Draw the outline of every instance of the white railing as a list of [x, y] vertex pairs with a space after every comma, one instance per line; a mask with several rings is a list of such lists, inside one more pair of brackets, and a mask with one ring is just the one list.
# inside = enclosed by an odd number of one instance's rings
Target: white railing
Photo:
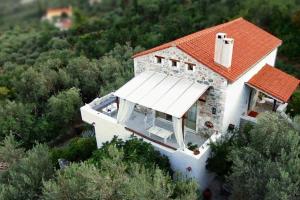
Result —
[[210, 145], [210, 143], [215, 142], [223, 135], [221, 133], [215, 130], [214, 134], [211, 135], [201, 146], [197, 148], [199, 150], [199, 154], [196, 154], [195, 156], [194, 152], [186, 148], [185, 150], [188, 154], [197, 158], [201, 158], [203, 155], [204, 154], [205, 154], [208, 149], [209, 151]]
[[96, 109], [97, 109], [97, 106], [101, 105], [101, 103], [106, 101], [107, 100], [112, 97], [114, 97], [114, 92], [112, 92], [104, 96], [95, 98], [93, 101], [88, 104], [91, 108]]

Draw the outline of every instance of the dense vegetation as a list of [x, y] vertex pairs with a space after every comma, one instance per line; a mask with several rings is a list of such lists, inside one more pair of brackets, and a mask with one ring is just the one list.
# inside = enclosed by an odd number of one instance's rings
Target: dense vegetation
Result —
[[[105, 144], [105, 146], [94, 152], [94, 156], [85, 162], [73, 163], [62, 170], [55, 170], [51, 160], [51, 152], [46, 145], [38, 144], [34, 146], [31, 150], [25, 151], [15, 139], [12, 135], [8, 135], [0, 145], [0, 162], [7, 162], [9, 167], [7, 171], [0, 173], [0, 199], [8, 200], [13, 199], [23, 200], [28, 199], [62, 199], [87, 199], [91, 200], [95, 199], [158, 199], [199, 199], [199, 194], [197, 184], [190, 180], [182, 180], [179, 176], [177, 180], [172, 180], [170, 175], [166, 173], [169, 169], [169, 163], [167, 158], [160, 156], [158, 152], [154, 150], [152, 146], [139, 140], [134, 138], [130, 141], [125, 142], [117, 139]], [[85, 148], [89, 145], [81, 145], [95, 138], [87, 138], [73, 140], [68, 154], [75, 156], [80, 152], [85, 155], [90, 153], [90, 149]], [[145, 160], [144, 154], [136, 153], [136, 149], [142, 150], [145, 146], [146, 158], [154, 158]], [[70, 149], [78, 149], [74, 152]], [[91, 148], [95, 145], [91, 143]], [[86, 160], [86, 157], [80, 160]], [[141, 161], [145, 161], [144, 165]]]
[[137, 138], [133, 137], [129, 140], [124, 142], [123, 140], [114, 137], [111, 142], [107, 142], [103, 144], [102, 148], [94, 152], [91, 159], [92, 163], [96, 165], [96, 166], [100, 166], [99, 159], [109, 156], [109, 149], [112, 144], [119, 150], [123, 150], [123, 162], [130, 163], [135, 162], [143, 165], [147, 168], [153, 168], [153, 162], [159, 168], [165, 172], [168, 172], [172, 176], [172, 170], [168, 158], [165, 156], [160, 155], [160, 153], [154, 149], [152, 145], [148, 143], [142, 142], [142, 140]]
[[[285, 65], [286, 60], [290, 63], [297, 63], [300, 48], [299, 33], [299, 6], [297, 1], [236, 1], [232, 0], [222, 1], [185, 1], [175, 0], [159, 1], [155, 0], [147, 1], [125, 1], [117, 0], [111, 1], [105, 0], [99, 4], [89, 5], [87, 1], [55, 1], [36, 0], [25, 4], [16, 4], [1, 15], [9, 18], [11, 23], [16, 22], [17, 26], [7, 27], [5, 22], [0, 28], [3, 31], [0, 36], [0, 139], [11, 133], [23, 142], [24, 147], [29, 148], [36, 142], [49, 142], [58, 136], [70, 131], [70, 127], [79, 122], [79, 107], [96, 96], [105, 94], [117, 88], [133, 76], [133, 66], [131, 57], [135, 51], [162, 43], [209, 26], [223, 22], [241, 15], [266, 29], [284, 40], [284, 44], [280, 49], [280, 56], [283, 58], [278, 66], [298, 76], [300, 71], [296, 65]], [[72, 3], [74, 10], [74, 22], [73, 27], [70, 31], [61, 32], [44, 22], [37, 20], [48, 7], [55, 6], [63, 6]], [[20, 17], [10, 18], [16, 11], [20, 11]], [[37, 21], [29, 27], [26, 20]], [[11, 1], [5, 1], [1, 4], [9, 7]], [[26, 14], [26, 12], [36, 12], [33, 14]]]
[[207, 160], [207, 168], [212, 171], [216, 172], [219, 176], [226, 180], [232, 186], [232, 197], [235, 199], [247, 199], [251, 200], [260, 199], [298, 199], [300, 192], [300, 133], [295, 126], [277, 114], [265, 114], [258, 119], [258, 123], [253, 126], [247, 126], [244, 130], [230, 138], [226, 138], [221, 142], [213, 144], [212, 153], [212, 157]]
[[51, 157], [53, 164], [58, 166], [58, 159], [66, 159], [64, 160], [75, 162], [84, 161], [90, 158], [95, 150], [97, 149], [96, 141], [94, 137], [86, 137], [80, 138], [82, 137], [75, 137], [77, 138], [73, 138], [69, 141], [68, 145], [61, 147], [56, 147], [51, 150]]

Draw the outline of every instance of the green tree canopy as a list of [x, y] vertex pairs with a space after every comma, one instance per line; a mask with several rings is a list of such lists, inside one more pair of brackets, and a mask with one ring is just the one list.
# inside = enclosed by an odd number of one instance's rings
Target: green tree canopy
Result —
[[172, 182], [169, 176], [159, 169], [149, 170], [136, 163], [124, 163], [123, 160], [124, 153], [116, 148], [117, 147], [110, 146], [108, 152], [109, 156], [101, 160], [101, 166], [100, 170], [93, 165], [88, 163], [74, 164], [64, 170], [58, 171], [55, 179], [44, 182], [44, 187], [42, 200], [67, 199], [111, 199], [134, 199], [138, 200], [143, 199], [198, 199], [196, 183], [187, 181], [188, 182], [179, 181], [180, 187], [180, 191], [176, 197], [174, 195], [174, 189], [176, 188], [176, 184]]
[[[26, 152], [24, 156], [17, 161], [11, 164], [6, 172], [0, 174], [0, 199], [10, 200], [19, 199], [17, 200], [37, 199], [42, 189], [42, 180], [48, 180], [53, 174], [53, 168], [50, 157], [48, 148], [45, 145], [37, 144], [34, 148]], [[6, 140], [5, 145], [1, 147], [1, 152], [7, 152], [8, 150], [12, 150], [11, 154], [15, 154], [20, 151], [20, 156], [25, 153], [20, 149], [16, 149], [16, 142], [9, 136]], [[8, 144], [13, 144], [13, 148]]]
[[24, 142], [29, 143], [34, 142], [35, 138], [36, 139], [32, 131], [34, 124], [34, 117], [32, 114], [32, 106], [28, 104], [25, 104], [7, 100], [7, 101], [0, 102], [0, 136], [3, 140], [6, 135], [12, 134], [23, 140]]
[[93, 155], [89, 161], [99, 167], [101, 166], [102, 162], [101, 162], [103, 158], [110, 158], [109, 149], [113, 146], [119, 150], [123, 152], [122, 161], [126, 163], [130, 163], [134, 162], [142, 165], [146, 168], [149, 169], [157, 167], [165, 172], [167, 172], [172, 176], [173, 172], [170, 165], [169, 160], [166, 156], [160, 154], [160, 152], [154, 149], [154, 148], [151, 144], [147, 143], [140, 139], [133, 137], [129, 140], [125, 141], [119, 139], [115, 136], [110, 142], [103, 143], [103, 145], [99, 150], [94, 151]]
[[291, 124], [277, 114], [265, 114], [258, 119], [258, 122], [248, 134], [244, 136], [243, 145], [237, 144], [233, 145], [229, 158], [233, 163], [231, 176], [229, 174], [229, 179], [233, 187], [233, 198], [238, 199], [247, 199], [251, 200], [260, 199], [298, 199], [300, 192], [300, 134], [291, 125]]
[[7, 165], [11, 165], [18, 161], [19, 159], [23, 157], [24, 153], [24, 149], [20, 148], [20, 143], [16, 141], [13, 135], [9, 135], [4, 138], [4, 139], [0, 144], [0, 162], [4, 162], [9, 164]]
[[292, 116], [300, 115], [300, 90], [299, 90], [295, 92], [292, 96], [288, 105], [288, 111], [291, 115]]
[[47, 88], [46, 81], [45, 77], [43, 75], [32, 68], [30, 68], [27, 70], [21, 75], [20, 80], [15, 80], [15, 86], [16, 92], [20, 100], [31, 102], [35, 102], [39, 101], [43, 99], [47, 99], [48, 97], [49, 88]]
[[82, 103], [79, 91], [79, 89], [75, 88], [71, 88], [71, 89], [64, 91], [61, 92], [55, 96], [53, 96], [49, 99], [47, 104], [48, 110], [48, 117], [55, 122], [64, 126], [67, 124], [71, 123], [79, 113], [79, 108]]

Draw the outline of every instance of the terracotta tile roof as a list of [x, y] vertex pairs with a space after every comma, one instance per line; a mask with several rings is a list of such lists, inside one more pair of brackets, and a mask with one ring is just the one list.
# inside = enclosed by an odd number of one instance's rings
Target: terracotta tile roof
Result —
[[[133, 56], [137, 57], [173, 46], [177, 47], [194, 58], [195, 59], [231, 81], [235, 81], [238, 78], [260, 60], [276, 48], [281, 45], [282, 41], [253, 24], [242, 18], [238, 18], [238, 19], [197, 32], [178, 39], [139, 53]], [[232, 65], [229, 69], [220, 66], [214, 63], [214, 55], [215, 35], [219, 32], [223, 32], [227, 34], [227, 37], [234, 38], [234, 44]]]
[[51, 8], [47, 9], [47, 12], [48, 14], [53, 13], [65, 13], [69, 14], [72, 13], [72, 7], [67, 7], [63, 8]]
[[275, 98], [284, 102], [287, 102], [300, 83], [300, 81], [296, 78], [280, 70], [270, 66], [269, 65], [265, 65], [260, 71], [249, 80], [247, 84], [256, 88], [267, 94], [268, 94]]

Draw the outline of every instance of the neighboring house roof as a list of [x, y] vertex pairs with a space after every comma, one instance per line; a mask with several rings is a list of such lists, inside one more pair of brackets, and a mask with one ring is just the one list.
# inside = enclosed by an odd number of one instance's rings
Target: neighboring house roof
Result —
[[[234, 81], [247, 71], [259, 61], [276, 48], [282, 44], [282, 41], [253, 24], [242, 18], [238, 18], [238, 19], [197, 32], [167, 43], [142, 52], [136, 54], [134, 57], [137, 57], [174, 46], [180, 49], [198, 61], [229, 80]], [[228, 69], [216, 64], [214, 61], [215, 35], [220, 32], [227, 33], [227, 37], [234, 39], [234, 44], [232, 60], [232, 66]]]
[[298, 79], [280, 70], [270, 66], [271, 65], [266, 65], [246, 83], [255, 88], [260, 90], [265, 93], [270, 95], [275, 98], [284, 102], [287, 102], [293, 93], [297, 88], [300, 82]]
[[60, 16], [64, 13], [70, 16], [71, 14], [72, 16], [72, 7], [67, 7], [65, 8], [50, 8], [47, 10], [46, 17], [49, 18]]

